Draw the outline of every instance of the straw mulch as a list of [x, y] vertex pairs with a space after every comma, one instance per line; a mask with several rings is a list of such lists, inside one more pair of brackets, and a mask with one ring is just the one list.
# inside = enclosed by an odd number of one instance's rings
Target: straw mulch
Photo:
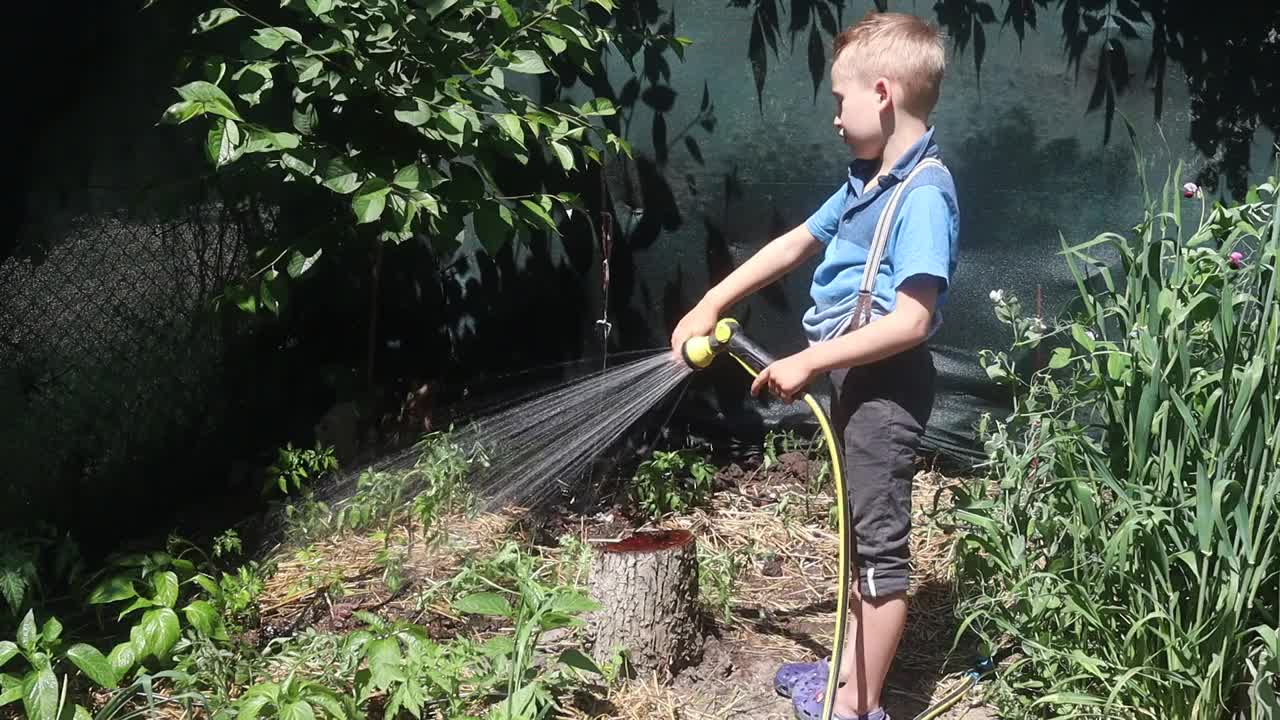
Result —
[[[703, 556], [732, 555], [741, 560], [732, 600], [732, 621], [718, 623], [702, 664], [666, 685], [651, 679], [622, 684], [596, 708], [566, 710], [566, 717], [606, 720], [697, 720], [790, 718], [789, 702], [774, 696], [769, 681], [777, 663], [828, 654], [834, 612], [837, 535], [829, 521], [830, 489], [807, 495], [803, 482], [775, 477], [758, 468], [740, 474], [729, 488], [715, 494], [710, 507], [661, 523], [661, 527], [694, 530]], [[304, 552], [282, 549], [277, 552], [277, 571], [266, 588], [261, 605], [263, 624], [282, 634], [310, 626], [349, 630], [351, 612], [364, 609], [425, 624], [457, 621], [444, 599], [447, 594], [428, 591], [454, 576], [467, 557], [487, 557], [512, 538], [526, 543], [544, 520], [531, 520], [520, 508], [476, 516], [452, 515], [440, 521], [440, 534], [426, 543], [419, 528], [396, 527], [386, 535], [349, 535], [313, 544]], [[949, 479], [935, 471], [921, 470], [914, 485], [915, 528], [912, 539], [914, 569], [908, 626], [886, 689], [886, 702], [895, 717], [910, 717], [946, 692], [967, 668], [964, 649], [949, 657], [955, 626], [952, 610], [950, 538], [930, 519]], [[404, 588], [394, 594], [387, 591], [376, 557], [387, 547], [403, 552]], [[561, 518], [555, 528], [577, 534], [588, 543], [602, 535], [603, 518]], [[990, 718], [967, 701], [944, 718]], [[605, 534], [617, 534], [614, 522]]]

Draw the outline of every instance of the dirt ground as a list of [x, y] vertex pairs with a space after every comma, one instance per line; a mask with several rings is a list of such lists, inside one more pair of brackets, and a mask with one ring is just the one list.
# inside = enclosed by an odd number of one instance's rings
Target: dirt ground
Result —
[[[727, 720], [736, 719], [781, 720], [792, 717], [791, 702], [773, 694], [772, 676], [780, 662], [828, 657], [835, 605], [836, 535], [829, 522], [830, 488], [813, 489], [809, 461], [802, 453], [789, 453], [766, 469], [758, 457], [721, 467], [712, 506], [650, 526], [693, 530], [702, 553], [733, 554], [742, 559], [731, 601], [731, 621], [709, 619], [701, 662], [665, 682], [641, 678], [622, 685], [595, 707], [569, 709], [569, 717], [603, 720]], [[513, 536], [551, 547], [559, 534], [575, 534], [585, 542], [623, 537], [637, 529], [620, 504], [588, 514], [555, 513], [535, 519], [518, 509], [472, 517], [451, 517], [445, 526], [446, 538], [428, 548], [420, 542], [405, 560], [406, 587], [389, 594], [371, 560], [383, 546], [382, 538], [345, 537], [312, 546], [306, 559], [282, 562], [263, 599], [261, 632], [272, 637], [311, 627], [337, 631], [354, 629], [356, 609], [402, 617], [427, 626], [433, 635], [499, 632], [500, 628], [475, 625], [453, 615], [443, 601], [425, 608], [413, 589], [441, 582], [456, 573], [465, 557], [482, 555]], [[939, 502], [945, 502], [948, 477], [922, 465], [914, 483], [913, 571], [907, 630], [888, 680], [884, 701], [892, 718], [910, 720], [957, 684], [972, 662], [972, 653], [964, 647], [950, 653], [955, 632], [949, 538], [933, 520]], [[979, 700], [976, 689], [940, 718], [978, 720], [997, 717]], [[340, 601], [314, 589], [313, 577], [340, 578], [345, 590]]]

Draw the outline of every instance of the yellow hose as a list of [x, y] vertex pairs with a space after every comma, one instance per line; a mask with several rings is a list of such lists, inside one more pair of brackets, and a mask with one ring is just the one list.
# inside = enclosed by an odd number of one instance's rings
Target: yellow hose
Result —
[[[811, 394], [806, 393], [801, 397], [811, 411], [819, 425], [828, 451], [835, 485], [835, 496], [837, 507], [837, 528], [839, 537], [837, 599], [834, 635], [821, 720], [832, 720], [835, 694], [838, 686], [842, 655], [845, 639], [849, 599], [850, 560], [852, 544], [850, 536], [851, 524], [851, 512], [848, 506], [844, 475], [838, 446], [828, 418], [818, 402]], [[759, 374], [743, 359], [730, 350], [729, 354], [754, 378]]]

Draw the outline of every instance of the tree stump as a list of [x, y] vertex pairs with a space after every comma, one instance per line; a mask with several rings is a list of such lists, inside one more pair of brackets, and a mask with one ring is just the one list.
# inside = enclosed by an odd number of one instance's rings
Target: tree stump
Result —
[[619, 646], [627, 651], [630, 668], [637, 676], [655, 674], [665, 678], [698, 661], [701, 651], [698, 605], [698, 564], [694, 537], [687, 530], [638, 533], [625, 540], [600, 546], [593, 557], [589, 581], [590, 596], [602, 606], [588, 617], [593, 655], [598, 662], [607, 662]]

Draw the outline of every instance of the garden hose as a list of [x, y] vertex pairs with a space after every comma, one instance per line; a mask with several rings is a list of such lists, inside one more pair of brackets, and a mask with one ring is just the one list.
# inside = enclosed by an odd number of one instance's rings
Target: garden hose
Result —
[[935, 720], [961, 700], [971, 688], [977, 684], [983, 677], [994, 670], [994, 661], [990, 658], [981, 658], [972, 670], [967, 671], [958, 683], [936, 702], [916, 716], [914, 720]]
[[[801, 397], [813, 414], [821, 430], [830, 458], [832, 472], [835, 482], [835, 495], [837, 506], [839, 546], [836, 618], [828, 677], [821, 720], [831, 720], [845, 638], [849, 597], [850, 562], [853, 547], [851, 533], [852, 523], [851, 510], [848, 505], [840, 454], [828, 417], [814, 397], [807, 392]], [[770, 356], [740, 332], [740, 324], [735, 320], [728, 318], [719, 321], [710, 335], [689, 338], [682, 346], [681, 353], [684, 360], [692, 369], [706, 369], [721, 352], [728, 352], [753, 378], [774, 361]]]

